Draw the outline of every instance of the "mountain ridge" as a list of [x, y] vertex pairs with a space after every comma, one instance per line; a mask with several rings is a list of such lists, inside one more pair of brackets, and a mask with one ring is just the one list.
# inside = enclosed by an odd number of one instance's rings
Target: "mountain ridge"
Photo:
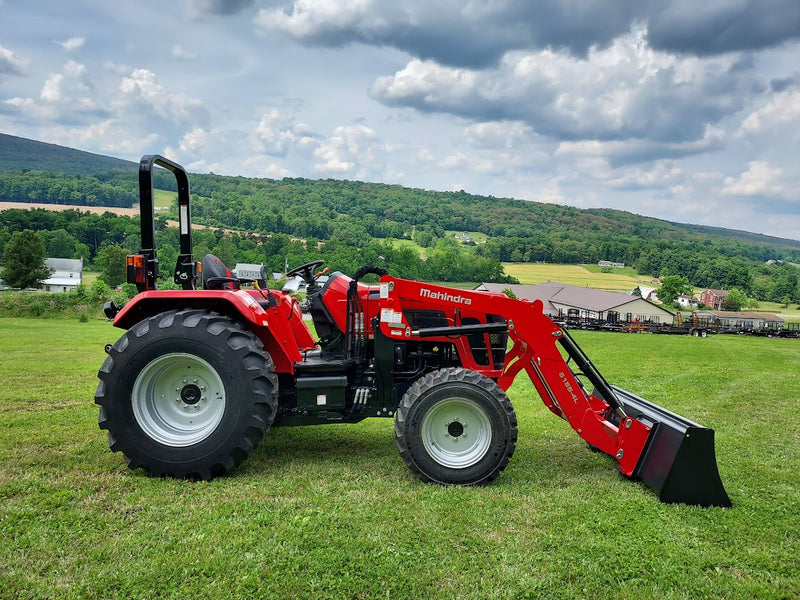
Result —
[[134, 162], [66, 147], [58, 145], [0, 133], [0, 172], [34, 170], [59, 172], [71, 175], [87, 175], [109, 170], [124, 169], [138, 169], [138, 164]]
[[[135, 171], [139, 163], [6, 134], [0, 133], [0, 172], [37, 171], [62, 173], [72, 176], [92, 175], [116, 170]], [[640, 231], [653, 228], [655, 234], [666, 235], [665, 226], [678, 229], [684, 234], [706, 235], [766, 246], [800, 249], [800, 240], [785, 238], [758, 233], [712, 226], [675, 222], [616, 209], [604, 208], [581, 209], [574, 207], [555, 205], [566, 214], [582, 215], [616, 223], [622, 234], [626, 228]], [[382, 183], [352, 182], [344, 180], [311, 180], [303, 178], [285, 178], [282, 182], [330, 183], [351, 188], [351, 192], [360, 190], [370, 196], [369, 189], [398, 189], [410, 195], [429, 195], [433, 198], [450, 197], [462, 197], [466, 202], [479, 204], [491, 200], [503, 205], [512, 213], [523, 211], [524, 207], [541, 204], [518, 199], [500, 198], [470, 194], [463, 192], [441, 192]], [[197, 179], [201, 189], [208, 184], [209, 179], [217, 180], [223, 188], [227, 183], [246, 180], [281, 183], [281, 181], [264, 178], [233, 177], [210, 174], [198, 174]], [[509, 227], [510, 231], [499, 235], [514, 236], [513, 227]], [[543, 205], [539, 210], [548, 210]]]

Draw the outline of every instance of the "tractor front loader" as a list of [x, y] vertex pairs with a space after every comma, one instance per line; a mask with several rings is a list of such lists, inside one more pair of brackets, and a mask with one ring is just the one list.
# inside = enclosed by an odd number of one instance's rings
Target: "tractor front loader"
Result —
[[[661, 501], [710, 506], [731, 506], [715, 464], [714, 432], [608, 383], [570, 336], [543, 313], [542, 302], [519, 301], [500, 294], [453, 289], [395, 277], [368, 265], [350, 277], [336, 271], [320, 286], [317, 261], [294, 268], [287, 275], [299, 275], [306, 283], [310, 316], [316, 335], [312, 334], [294, 297], [236, 277], [211, 254], [198, 263], [192, 256], [188, 177], [180, 166], [160, 156], [145, 156], [140, 163], [141, 252], [127, 257], [128, 280], [140, 291], [122, 310], [109, 304], [107, 314], [125, 333], [107, 351], [94, 401], [100, 405], [99, 425], [108, 432], [111, 449], [123, 453], [130, 468], [142, 467], [149, 475], [209, 479], [227, 473], [248, 456], [272, 426], [357, 422], [369, 417], [393, 417], [397, 447], [404, 462], [421, 480], [445, 485], [480, 485], [495, 479], [508, 464], [517, 442], [517, 419], [506, 392], [520, 372], [525, 370], [548, 409], [566, 421], [591, 448], [611, 456], [623, 476], [646, 482], [658, 492]], [[180, 253], [173, 277], [181, 290], [158, 290], [151, 177], [156, 164], [171, 170], [179, 183]], [[380, 279], [373, 285], [360, 281], [370, 274]]]

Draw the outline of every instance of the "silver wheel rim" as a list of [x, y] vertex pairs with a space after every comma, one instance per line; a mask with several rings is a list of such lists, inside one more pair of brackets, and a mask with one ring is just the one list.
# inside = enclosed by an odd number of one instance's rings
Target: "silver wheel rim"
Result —
[[151, 438], [163, 444], [174, 447], [183, 447], [198, 443], [212, 434], [222, 419], [226, 405], [225, 391], [222, 381], [216, 370], [206, 361], [195, 355], [184, 353], [170, 353], [149, 362], [137, 377], [132, 390], [132, 406], [135, 419], [143, 431]]
[[490, 446], [492, 437], [490, 420], [486, 412], [474, 402], [464, 398], [455, 397], [437, 403], [433, 408], [426, 413], [421, 422], [421, 434], [424, 447], [428, 454], [440, 465], [450, 468], [461, 469], [469, 467], [480, 461], [486, 454]]

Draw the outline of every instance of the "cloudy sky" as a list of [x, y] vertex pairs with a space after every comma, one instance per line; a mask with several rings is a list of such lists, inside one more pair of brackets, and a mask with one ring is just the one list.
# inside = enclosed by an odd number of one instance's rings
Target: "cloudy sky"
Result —
[[198, 0], [125, 2], [97, 0], [0, 0], [0, 132], [133, 160], [144, 154], [162, 153], [193, 171], [245, 176], [354, 179], [591, 207], [616, 208], [675, 221], [722, 226], [800, 240], [800, 0]]

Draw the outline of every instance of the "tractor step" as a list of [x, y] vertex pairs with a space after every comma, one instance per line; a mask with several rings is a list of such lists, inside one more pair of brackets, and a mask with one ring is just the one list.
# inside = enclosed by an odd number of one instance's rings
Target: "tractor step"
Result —
[[307, 353], [302, 361], [294, 363], [294, 371], [298, 376], [302, 374], [331, 373], [346, 373], [352, 366], [352, 361], [339, 355], [324, 355], [315, 350]]

